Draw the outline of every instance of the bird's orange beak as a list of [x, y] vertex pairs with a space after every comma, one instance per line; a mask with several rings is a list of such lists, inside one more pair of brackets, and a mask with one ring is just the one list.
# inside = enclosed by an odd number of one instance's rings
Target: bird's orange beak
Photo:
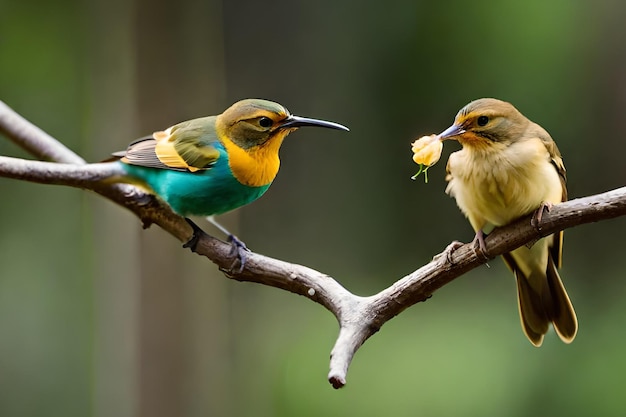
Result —
[[438, 135], [441, 140], [450, 139], [450, 138], [454, 138], [463, 134], [466, 133], [466, 130], [462, 128], [462, 127], [456, 124], [454, 124], [448, 128]]

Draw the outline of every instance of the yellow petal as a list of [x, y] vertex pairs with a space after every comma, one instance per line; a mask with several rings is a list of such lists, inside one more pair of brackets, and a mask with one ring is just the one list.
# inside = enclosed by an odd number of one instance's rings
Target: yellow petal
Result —
[[442, 153], [443, 145], [439, 137], [433, 134], [433, 135], [422, 137], [412, 143], [413, 159], [415, 163], [424, 165], [429, 167], [435, 164], [439, 159]]

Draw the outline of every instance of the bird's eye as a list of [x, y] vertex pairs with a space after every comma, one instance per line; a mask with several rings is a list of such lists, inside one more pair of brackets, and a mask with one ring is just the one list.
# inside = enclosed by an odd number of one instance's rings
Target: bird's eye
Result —
[[477, 120], [477, 124], [482, 127], [487, 125], [489, 121], [489, 118], [490, 117], [482, 115], [484, 116], [479, 116]]
[[268, 117], [261, 117], [258, 121], [259, 125], [264, 128], [268, 128], [272, 126], [273, 124], [273, 120]]

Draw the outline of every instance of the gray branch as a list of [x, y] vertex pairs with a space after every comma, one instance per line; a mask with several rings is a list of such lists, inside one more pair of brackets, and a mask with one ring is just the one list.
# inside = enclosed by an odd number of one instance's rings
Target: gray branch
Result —
[[[338, 338], [331, 352], [329, 381], [335, 389], [345, 386], [348, 368], [356, 352], [365, 341], [380, 329], [382, 325], [415, 303], [426, 300], [438, 289], [470, 270], [489, 260], [477, 253], [472, 244], [452, 244], [431, 262], [412, 272], [377, 294], [367, 297], [358, 296], [345, 289], [338, 281], [327, 275], [302, 265], [294, 264], [250, 252], [244, 269], [239, 273], [226, 276], [239, 281], [254, 282], [282, 289], [306, 297], [323, 306], [337, 318], [340, 328]], [[190, 238], [192, 231], [188, 224], [151, 194], [134, 186], [116, 183], [113, 179], [123, 174], [118, 165], [109, 163], [85, 164], [82, 159], [0, 102], [0, 131], [37, 157], [55, 162], [32, 161], [0, 156], [0, 176], [34, 182], [69, 186], [94, 191], [130, 210], [141, 219], [145, 227], [155, 223], [184, 243]], [[626, 186], [612, 191], [558, 204], [542, 216], [542, 221], [534, 227], [529, 217], [520, 219], [491, 233], [485, 241], [489, 259], [495, 257], [555, 232], [578, 225], [626, 215]], [[229, 244], [202, 233], [195, 251], [213, 262], [223, 271], [227, 271], [232, 262]]]
[[0, 101], [0, 133], [5, 136], [37, 158], [42, 160], [74, 164], [85, 164], [84, 160], [55, 139], [36, 126], [30, 123], [21, 116], [16, 113], [2, 101]]

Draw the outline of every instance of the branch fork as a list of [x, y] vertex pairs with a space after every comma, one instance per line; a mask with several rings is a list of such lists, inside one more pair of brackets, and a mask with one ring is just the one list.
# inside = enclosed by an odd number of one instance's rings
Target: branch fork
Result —
[[[314, 269], [253, 253], [247, 253], [245, 265], [242, 270], [226, 277], [239, 281], [254, 282], [274, 287], [304, 296], [323, 306], [335, 316], [339, 325], [339, 334], [331, 352], [328, 379], [333, 388], [341, 388], [346, 384], [347, 372], [355, 354], [361, 346], [387, 322], [410, 306], [430, 298], [436, 290], [489, 260], [475, 252], [473, 243], [465, 244], [453, 242], [429, 263], [412, 272], [378, 293], [368, 297], [357, 296], [346, 289], [335, 279]], [[89, 164], [58, 141], [27, 121], [0, 101], [0, 132], [38, 158], [49, 162], [36, 161], [0, 156], [0, 176], [39, 183], [71, 186], [93, 191], [130, 210], [140, 218], [145, 228], [155, 223], [182, 242], [187, 242], [193, 234], [192, 226], [148, 192], [130, 185], [112, 183], [109, 178], [122, 174], [116, 164]], [[543, 212], [540, 218], [526, 217], [493, 231], [485, 240], [486, 253], [494, 257], [561, 230], [578, 225], [626, 215], [626, 186], [615, 190], [554, 205], [549, 211]], [[209, 259], [223, 271], [232, 265], [231, 246], [205, 233], [200, 233], [195, 248], [196, 253]]]

